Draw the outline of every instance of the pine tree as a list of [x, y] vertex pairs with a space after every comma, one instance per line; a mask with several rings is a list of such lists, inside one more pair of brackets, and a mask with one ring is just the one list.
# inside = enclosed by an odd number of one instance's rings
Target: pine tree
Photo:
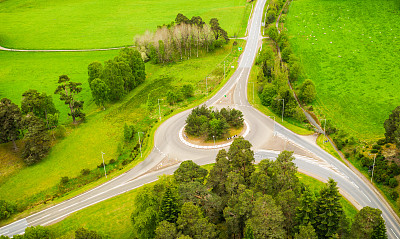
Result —
[[385, 223], [382, 217], [381, 216], [378, 220], [378, 225], [375, 226], [372, 234], [371, 239], [387, 239], [388, 237], [387, 238]]
[[297, 224], [296, 227], [297, 232], [299, 230], [299, 226], [303, 225], [307, 225], [310, 223], [313, 225], [315, 222], [314, 217], [315, 219], [315, 202], [313, 194], [307, 187], [300, 198], [300, 203], [299, 207], [296, 208], [296, 218], [295, 220]]
[[341, 206], [340, 201], [340, 195], [338, 191], [337, 184], [333, 179], [329, 179], [329, 181], [324, 189], [320, 190], [320, 196], [316, 202], [316, 231], [319, 238], [330, 238], [335, 235], [338, 229], [339, 225], [339, 221], [343, 212], [342, 204]]
[[312, 223], [308, 223], [307, 226], [301, 225], [299, 228], [299, 233], [296, 233], [294, 238], [297, 239], [318, 239], [317, 235], [316, 234], [315, 230], [311, 224]]
[[180, 211], [178, 199], [175, 192], [174, 188], [171, 187], [173, 186], [167, 186], [161, 202], [161, 206], [160, 209], [161, 215], [160, 213], [161, 220], [165, 220], [171, 223], [175, 223], [178, 217]]

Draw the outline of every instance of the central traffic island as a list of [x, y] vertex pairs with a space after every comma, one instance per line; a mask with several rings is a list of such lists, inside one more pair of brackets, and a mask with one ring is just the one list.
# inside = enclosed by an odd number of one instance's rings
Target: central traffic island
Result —
[[204, 105], [193, 109], [187, 118], [185, 126], [180, 130], [179, 135], [181, 141], [188, 146], [196, 148], [203, 148], [207, 149], [227, 147], [232, 143], [234, 139], [240, 136], [245, 137], [249, 130], [248, 124], [244, 120], [242, 111], [232, 108], [223, 108], [219, 110], [217, 109], [208, 108]]

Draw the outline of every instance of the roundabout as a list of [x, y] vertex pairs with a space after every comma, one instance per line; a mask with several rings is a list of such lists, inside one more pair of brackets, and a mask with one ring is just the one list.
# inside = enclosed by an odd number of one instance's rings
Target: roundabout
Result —
[[250, 130], [249, 124], [248, 124], [246, 120], [244, 120], [244, 126], [242, 132], [239, 134], [231, 137], [221, 142], [215, 143], [214, 144], [210, 143], [194, 142], [194, 140], [190, 140], [184, 131], [185, 131], [186, 124], [180, 129], [179, 134], [179, 138], [182, 143], [190, 147], [200, 149], [216, 149], [228, 147], [231, 145], [234, 139], [241, 136], [243, 138], [247, 136]]

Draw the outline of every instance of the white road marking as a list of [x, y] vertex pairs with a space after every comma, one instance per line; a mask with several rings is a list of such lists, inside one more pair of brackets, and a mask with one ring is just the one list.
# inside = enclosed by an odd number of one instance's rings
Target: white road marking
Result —
[[366, 198], [367, 198], [370, 203], [371, 201], [364, 192], [361, 191]]
[[392, 232], [396, 237], [398, 239], [399, 239], [399, 236], [398, 238], [395, 232], [394, 232], [392, 228], [390, 228]]
[[50, 213], [40, 218], [30, 222], [30, 224], [32, 224], [37, 221], [42, 220], [42, 219], [50, 216], [52, 214]]

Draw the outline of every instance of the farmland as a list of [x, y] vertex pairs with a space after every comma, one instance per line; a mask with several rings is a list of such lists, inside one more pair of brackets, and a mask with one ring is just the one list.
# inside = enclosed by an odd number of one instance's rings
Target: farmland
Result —
[[398, 91], [400, 87], [400, 68], [398, 62], [400, 58], [400, 17], [398, 1], [347, 0], [342, 1], [308, 0], [292, 1], [285, 25], [290, 36], [290, 42], [294, 52], [302, 61], [306, 78], [312, 79], [315, 83], [317, 91], [317, 100], [313, 104], [315, 112], [322, 118], [332, 119], [336, 127], [355, 137], [369, 141], [383, 137], [384, 130], [383, 123], [393, 109], [400, 104], [400, 99]]
[[66, 2], [61, 0], [50, 1], [42, 0], [35, 1], [27, 0], [15, 0], [11, 1], [0, 1], [0, 45], [11, 48], [34, 49], [79, 49], [112, 47], [117, 46], [132, 45], [133, 37], [137, 34], [141, 34], [148, 30], [153, 31], [158, 26], [174, 21], [176, 15], [180, 12], [189, 17], [200, 16], [207, 22], [212, 18], [217, 17], [220, 21], [221, 26], [231, 35], [244, 34], [245, 28], [241, 28], [244, 19], [248, 21], [244, 14], [246, 7], [246, 2], [242, 0], [232, 0], [212, 1], [208, 0], [194, 1], [177, 0], [169, 1], [165, 0], [157, 1], [130, 0], [101, 1], [85, 0], [81, 1], [75, 0]]

